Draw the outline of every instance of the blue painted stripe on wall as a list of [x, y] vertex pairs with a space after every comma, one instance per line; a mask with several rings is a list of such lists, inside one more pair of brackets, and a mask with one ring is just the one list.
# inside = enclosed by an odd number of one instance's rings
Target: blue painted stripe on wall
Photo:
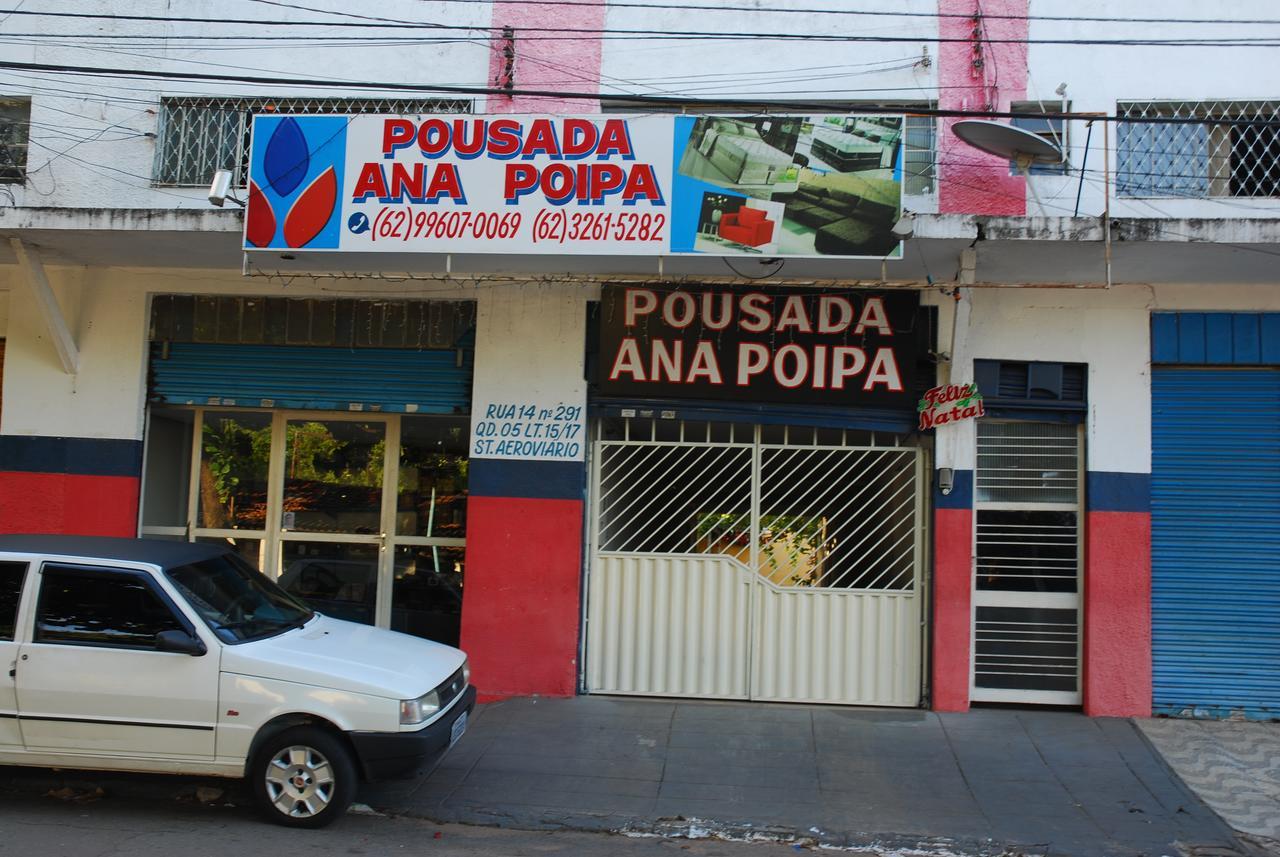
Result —
[[1280, 313], [1238, 312], [1170, 312], [1151, 314], [1151, 350], [1153, 364], [1212, 365], [1264, 365], [1280, 363]]
[[137, 477], [141, 475], [143, 443], [138, 440], [6, 435], [0, 437], [0, 471], [36, 472], [100, 476], [124, 476]]
[[1149, 512], [1151, 507], [1150, 499], [1151, 479], [1150, 474], [1097, 471], [1089, 471], [1086, 476], [1087, 507], [1088, 511]]
[[973, 470], [953, 470], [953, 490], [948, 494], [943, 495], [938, 486], [938, 475], [935, 469], [933, 476], [933, 492], [935, 508], [940, 509], [971, 509], [973, 505]]
[[470, 496], [582, 500], [585, 494], [586, 472], [585, 462], [544, 461], [480, 458], [471, 458], [469, 464], [468, 488]]

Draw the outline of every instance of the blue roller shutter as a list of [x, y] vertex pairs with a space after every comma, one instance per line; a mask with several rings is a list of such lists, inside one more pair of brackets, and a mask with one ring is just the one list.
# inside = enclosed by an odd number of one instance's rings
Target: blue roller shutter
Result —
[[172, 343], [152, 346], [150, 386], [151, 401], [178, 404], [435, 414], [469, 413], [473, 362], [472, 346], [451, 350]]
[[[1273, 368], [1191, 368], [1154, 366], [1152, 377], [1152, 546], [1154, 706], [1155, 713], [1221, 717], [1237, 714], [1264, 719], [1280, 717], [1280, 370]], [[1162, 325], [1172, 325], [1167, 319], [1153, 319], [1158, 361]]]

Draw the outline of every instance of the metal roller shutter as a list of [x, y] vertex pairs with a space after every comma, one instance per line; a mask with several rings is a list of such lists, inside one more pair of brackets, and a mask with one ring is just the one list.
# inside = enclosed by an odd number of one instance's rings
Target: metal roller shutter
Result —
[[1154, 707], [1156, 713], [1219, 717], [1242, 714], [1251, 718], [1280, 718], [1280, 371], [1273, 369], [1163, 368], [1153, 367], [1152, 572]]
[[150, 393], [152, 401], [177, 404], [433, 414], [469, 413], [473, 360], [472, 346], [455, 350], [432, 350], [173, 343], [152, 346]]

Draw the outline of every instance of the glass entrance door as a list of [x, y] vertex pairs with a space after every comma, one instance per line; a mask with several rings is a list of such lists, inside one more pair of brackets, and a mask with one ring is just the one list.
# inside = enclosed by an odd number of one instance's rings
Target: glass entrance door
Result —
[[387, 477], [396, 468], [388, 467], [387, 420], [316, 418], [285, 419], [282, 455], [277, 458], [282, 467], [282, 499], [279, 517], [279, 584], [325, 614], [365, 624], [376, 624], [384, 610], [379, 598], [386, 554], [387, 519], [394, 509], [387, 501]]
[[392, 629], [456, 645], [459, 637], [464, 572], [469, 420], [465, 417], [278, 412], [220, 408], [155, 409], [149, 417], [141, 533], [145, 536], [226, 542], [288, 590], [327, 615]]

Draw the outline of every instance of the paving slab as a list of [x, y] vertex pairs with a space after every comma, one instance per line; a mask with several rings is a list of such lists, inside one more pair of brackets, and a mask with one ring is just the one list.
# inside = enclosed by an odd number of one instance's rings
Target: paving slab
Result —
[[408, 781], [366, 787], [360, 799], [390, 814], [534, 829], [558, 828], [676, 834], [691, 830], [727, 836], [766, 836], [845, 848], [912, 849], [947, 854], [1037, 854], [1076, 857], [1146, 857], [1249, 854], [1228, 826], [1180, 782], [1130, 720], [1088, 718], [1070, 712], [987, 709], [956, 715], [907, 710], [587, 697], [554, 700], [515, 699], [478, 707], [466, 738], [436, 768]]
[[1220, 721], [1166, 718], [1147, 718], [1135, 721], [1141, 730], [1188, 786], [1235, 829], [1267, 841], [1280, 853], [1280, 722]]

